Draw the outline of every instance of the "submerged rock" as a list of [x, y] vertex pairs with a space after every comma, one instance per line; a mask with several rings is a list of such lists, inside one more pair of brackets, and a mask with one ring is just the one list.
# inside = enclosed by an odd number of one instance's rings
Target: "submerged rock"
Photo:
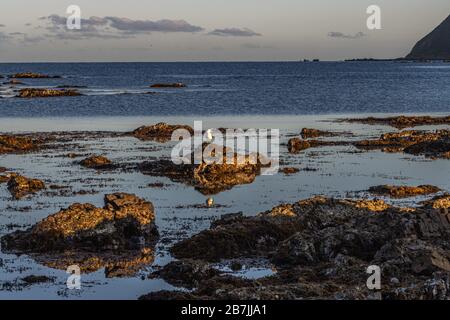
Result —
[[3, 83], [5, 85], [25, 85], [25, 84], [18, 80], [14, 79], [11, 80]]
[[44, 182], [38, 179], [30, 179], [20, 175], [12, 175], [8, 181], [8, 189], [13, 196], [17, 199], [19, 199], [27, 195], [35, 193], [46, 188]]
[[166, 142], [171, 140], [172, 135], [174, 131], [180, 129], [184, 129], [193, 135], [194, 131], [190, 126], [184, 125], [170, 125], [166, 123], [159, 123], [154, 125], [148, 126], [143, 126], [138, 128], [131, 133], [133, 136], [141, 140], [146, 141], [150, 140], [151, 141]]
[[14, 135], [0, 135], [0, 154], [7, 153], [14, 153], [25, 152], [34, 150], [38, 149], [39, 143], [27, 137], [20, 136]]
[[375, 194], [380, 195], [389, 196], [395, 198], [403, 198], [432, 194], [441, 191], [438, 187], [430, 185], [410, 186], [403, 186], [383, 185], [378, 186], [370, 187], [368, 191]]
[[98, 208], [91, 204], [74, 204], [69, 207], [49, 216], [26, 231], [17, 231], [1, 238], [2, 248], [9, 251], [28, 252], [42, 252], [81, 249], [86, 249], [95, 251], [109, 249], [128, 249], [137, 248], [143, 244], [155, 241], [159, 237], [155, 221], [154, 209], [152, 203], [145, 201], [132, 194], [120, 193], [105, 195], [105, 204], [104, 208]]
[[86, 167], [86, 168], [99, 169], [106, 169], [111, 168], [112, 165], [112, 161], [107, 158], [103, 156], [93, 155], [81, 161], [80, 160], [80, 165]]
[[78, 96], [82, 95], [76, 90], [68, 89], [44, 89], [29, 88], [25, 89], [21, 89], [16, 97], [23, 98], [32, 98], [57, 97], [74, 96]]
[[152, 88], [185, 88], [186, 86], [185, 84], [181, 83], [159, 83], [149, 86]]
[[237, 185], [252, 183], [259, 174], [264, 166], [261, 162], [261, 157], [259, 154], [247, 155], [240, 155], [225, 148], [210, 144], [211, 145], [204, 144], [201, 150], [209, 149], [216, 160], [222, 159], [221, 163], [213, 162], [215, 163], [208, 163], [201, 159], [197, 165], [194, 160], [194, 153], [191, 154], [190, 164], [175, 164], [170, 160], [160, 160], [152, 162], [145, 162], [140, 165], [141, 171], [145, 174], [155, 176], [165, 176], [175, 182], [180, 182], [192, 186], [204, 195], [213, 195], [232, 188]]
[[388, 125], [394, 127], [398, 129], [402, 129], [426, 125], [446, 125], [450, 124], [450, 116], [439, 117], [421, 116], [398, 116], [396, 117], [377, 118], [373, 117], [363, 118], [350, 119], [338, 120], [353, 123], [360, 123], [372, 125]]

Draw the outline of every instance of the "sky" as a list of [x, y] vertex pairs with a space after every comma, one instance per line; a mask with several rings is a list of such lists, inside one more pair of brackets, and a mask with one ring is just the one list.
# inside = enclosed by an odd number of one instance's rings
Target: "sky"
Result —
[[[0, 62], [64, 62], [113, 61], [293, 61], [303, 59], [340, 60], [350, 58], [395, 58], [405, 56], [419, 39], [431, 31], [450, 14], [450, 0], [212, 0], [28, 0], [0, 0]], [[67, 7], [75, 4], [81, 8], [81, 30], [68, 30], [66, 26]], [[381, 30], [368, 30], [366, 23], [368, 16], [366, 10], [369, 5], [378, 5], [381, 10]]]

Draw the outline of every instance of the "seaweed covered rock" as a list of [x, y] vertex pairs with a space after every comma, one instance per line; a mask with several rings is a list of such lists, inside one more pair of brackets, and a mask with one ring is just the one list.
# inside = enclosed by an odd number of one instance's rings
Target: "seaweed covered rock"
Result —
[[321, 137], [330, 137], [337, 136], [340, 134], [339, 133], [321, 130], [317, 129], [309, 128], [303, 128], [301, 131], [301, 135], [303, 139], [307, 139]]
[[297, 153], [303, 150], [305, 150], [311, 147], [312, 147], [312, 145], [309, 141], [303, 140], [299, 138], [293, 138], [288, 141], [288, 151], [291, 153]]
[[437, 158], [450, 159], [450, 134], [434, 141], [424, 141], [410, 146], [404, 149], [405, 153], [416, 155], [423, 155], [430, 158]]
[[145, 174], [155, 176], [164, 176], [170, 178], [172, 181], [184, 183], [192, 186], [204, 195], [210, 195], [219, 193], [223, 191], [228, 190], [237, 185], [252, 183], [261, 172], [262, 167], [269, 166], [267, 159], [262, 160], [262, 156], [258, 154], [242, 155], [235, 153], [230, 149], [211, 144], [202, 144], [203, 154], [208, 154], [213, 162], [206, 161], [203, 158], [197, 161], [194, 158], [196, 153], [194, 151], [190, 156], [189, 164], [175, 164], [170, 160], [161, 160], [150, 162], [145, 162], [140, 165], [141, 171]]
[[172, 134], [175, 130], [182, 129], [186, 130], [192, 134], [193, 134], [193, 130], [190, 126], [184, 125], [172, 125], [165, 123], [159, 123], [154, 125], [148, 126], [142, 126], [138, 128], [131, 133], [135, 137], [144, 141], [151, 141], [166, 142], [171, 140]]
[[80, 160], [80, 165], [87, 168], [98, 169], [107, 169], [112, 167], [112, 161], [105, 157], [103, 156], [93, 155], [89, 157], [81, 161]]
[[342, 121], [354, 123], [360, 123], [372, 125], [388, 125], [400, 129], [410, 128], [412, 127], [428, 125], [446, 125], [450, 124], [450, 116], [439, 117], [423, 116], [398, 116], [394, 117], [378, 118], [373, 117], [363, 118], [349, 119], [339, 120]]
[[0, 135], [0, 154], [7, 153], [17, 153], [30, 151], [38, 149], [39, 143], [35, 141], [28, 137], [21, 136], [15, 135]]
[[434, 132], [411, 130], [383, 134], [379, 139], [369, 140], [365, 140], [354, 143], [357, 148], [369, 150], [380, 149], [385, 152], [404, 152], [417, 155], [425, 155], [429, 157], [444, 158], [448, 157], [450, 150], [450, 130], [438, 130]]
[[288, 151], [291, 153], [298, 153], [301, 151], [311, 148], [327, 146], [340, 146], [349, 145], [352, 143], [345, 141], [333, 141], [311, 140], [305, 140], [298, 138], [291, 138], [288, 142]]
[[25, 88], [27, 89], [22, 89], [18, 91], [17, 97], [22, 98], [38, 98], [57, 97], [78, 96], [82, 95], [76, 90], [70, 89], [45, 89], [29, 88]]
[[131, 194], [121, 193], [105, 195], [105, 204], [104, 208], [98, 208], [91, 204], [74, 204], [69, 207], [49, 216], [26, 231], [17, 231], [1, 238], [2, 248], [11, 251], [37, 252], [58, 251], [70, 249], [87, 249], [95, 251], [107, 249], [126, 249], [137, 248], [143, 244], [155, 241], [158, 237], [158, 232], [155, 223], [154, 209], [152, 204]]
[[440, 188], [431, 185], [409, 186], [403, 186], [383, 185], [378, 186], [370, 187], [368, 191], [374, 194], [392, 197], [395, 198], [404, 198], [417, 196], [422, 195], [426, 195], [436, 193], [440, 191]]
[[41, 79], [58, 78], [62, 78], [59, 76], [52, 76], [44, 74], [30, 72], [26, 72], [24, 73], [18, 73], [10, 75], [9, 74], [9, 78], [34, 79]]
[[19, 175], [12, 175], [8, 181], [8, 189], [13, 196], [17, 199], [19, 199], [27, 195], [37, 193], [37, 192], [46, 188], [44, 182], [38, 179], [32, 179]]

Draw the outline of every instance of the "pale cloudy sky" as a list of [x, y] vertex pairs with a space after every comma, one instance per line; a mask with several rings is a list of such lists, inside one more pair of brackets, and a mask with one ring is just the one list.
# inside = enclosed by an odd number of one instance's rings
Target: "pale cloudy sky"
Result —
[[[4, 0], [0, 1], [0, 62], [65, 61], [259, 61], [297, 60], [307, 58], [319, 58], [323, 60], [335, 60], [360, 57], [387, 58], [404, 56], [418, 40], [434, 28], [450, 14], [450, 0], [213, 0]], [[82, 31], [70, 31], [65, 28], [66, 9], [70, 5], [77, 5], [82, 9]], [[382, 9], [382, 30], [366, 30], [366, 8], [374, 3]]]

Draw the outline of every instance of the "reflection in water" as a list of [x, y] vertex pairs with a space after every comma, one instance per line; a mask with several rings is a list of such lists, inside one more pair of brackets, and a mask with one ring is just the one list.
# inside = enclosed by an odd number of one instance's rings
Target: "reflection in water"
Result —
[[121, 252], [101, 252], [65, 251], [66, 252], [47, 254], [32, 254], [31, 257], [39, 264], [55, 269], [62, 270], [67, 270], [68, 266], [76, 265], [80, 267], [81, 272], [86, 274], [95, 272], [101, 269], [105, 269], [105, 278], [128, 277], [135, 276], [139, 271], [150, 265], [154, 262], [154, 248], [144, 248], [140, 250]]

